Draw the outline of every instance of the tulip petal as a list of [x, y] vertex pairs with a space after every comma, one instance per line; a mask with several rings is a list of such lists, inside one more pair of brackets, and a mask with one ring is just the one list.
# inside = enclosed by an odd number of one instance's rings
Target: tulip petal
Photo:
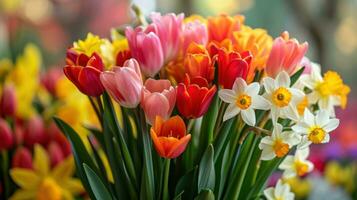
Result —
[[192, 135], [188, 134], [187, 135], [180, 139], [171, 149], [168, 153], [169, 154], [167, 154], [169, 158], [175, 158], [182, 154], [191, 138], [191, 136]]

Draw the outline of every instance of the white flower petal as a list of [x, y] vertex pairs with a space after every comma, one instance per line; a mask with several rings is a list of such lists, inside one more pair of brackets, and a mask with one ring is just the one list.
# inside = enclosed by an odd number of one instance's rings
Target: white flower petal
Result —
[[334, 130], [338, 127], [340, 122], [339, 119], [330, 119], [328, 123], [324, 126], [322, 127], [326, 132], [330, 132]]
[[297, 145], [297, 149], [304, 149], [309, 147], [310, 144], [311, 146], [312, 142], [308, 140], [307, 136], [304, 136], [302, 139], [301, 143]]
[[314, 124], [315, 122], [315, 118], [314, 116], [309, 109], [306, 108], [304, 112], [304, 122], [310, 126], [316, 125]]
[[269, 110], [271, 105], [270, 106], [270, 102], [265, 99], [264, 97], [257, 95], [253, 96], [251, 96], [252, 98], [252, 102], [251, 107], [255, 109], [265, 110]]
[[219, 96], [222, 100], [223, 101], [227, 103], [235, 103], [237, 96], [233, 90], [225, 89], [221, 89], [218, 93]]
[[328, 112], [324, 110], [320, 110], [317, 114], [315, 118], [315, 122], [317, 126], [318, 125], [322, 127], [328, 124], [329, 122], [329, 114]]
[[275, 200], [274, 193], [274, 189], [275, 188], [271, 187], [264, 190], [264, 195], [267, 199], [268, 200]]
[[261, 155], [261, 160], [273, 160], [271, 159], [275, 158], [275, 154], [273, 150], [271, 149], [264, 148]]
[[289, 88], [287, 89], [291, 92], [292, 96], [292, 99], [294, 103], [298, 103], [302, 101], [305, 95], [302, 91], [294, 88]]
[[328, 143], [330, 140], [330, 135], [328, 134], [326, 134], [324, 138], [321, 142], [322, 143]]
[[295, 125], [291, 127], [294, 132], [301, 134], [307, 134], [307, 133], [309, 129], [309, 125], [304, 122], [300, 122]]
[[296, 106], [294, 106], [291, 104], [289, 104], [289, 105], [285, 107], [282, 109], [281, 110], [281, 116], [285, 117], [292, 120], [296, 122], [297, 121], [299, 121], [299, 115], [297, 111]]
[[269, 77], [265, 77], [263, 80], [263, 84], [265, 89], [267, 93], [271, 93], [274, 92], [275, 88], [275, 86], [274, 79], [273, 79]]
[[286, 157], [279, 166], [278, 168], [282, 170], [290, 169], [294, 164], [294, 157], [290, 155], [286, 156]]
[[246, 93], [250, 96], [258, 95], [260, 88], [260, 87], [259, 83], [255, 82], [252, 83], [246, 87], [245, 92]]
[[279, 87], [284, 87], [289, 88], [290, 86], [290, 78], [288, 74], [284, 71], [282, 71], [277, 75], [276, 80], [276, 81]]
[[232, 118], [237, 115], [240, 111], [240, 109], [234, 104], [229, 104], [227, 108], [223, 117], [223, 121], [225, 121]]
[[241, 115], [244, 122], [251, 126], [255, 126], [256, 120], [256, 118], [255, 113], [253, 109], [249, 109], [249, 108], [245, 110], [241, 110]]
[[239, 94], [243, 93], [246, 89], [247, 85], [244, 79], [243, 79], [239, 77], [235, 80], [235, 81], [233, 85], [232, 90], [236, 92], [238, 94]]
[[305, 149], [300, 149], [296, 150], [295, 158], [296, 157], [298, 158], [296, 159], [303, 160], [307, 159], [307, 158], [309, 155], [310, 149], [308, 148], [303, 148]]

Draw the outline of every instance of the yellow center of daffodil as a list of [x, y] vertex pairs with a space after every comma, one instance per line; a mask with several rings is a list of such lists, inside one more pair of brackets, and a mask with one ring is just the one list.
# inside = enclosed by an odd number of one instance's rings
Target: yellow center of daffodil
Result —
[[309, 104], [307, 96], [305, 95], [303, 99], [297, 104], [297, 110], [299, 115], [302, 116], [304, 114], [305, 108], [307, 108]]
[[295, 161], [294, 165], [295, 165], [296, 172], [299, 176], [303, 176], [307, 173], [309, 169], [308, 170], [308, 165], [306, 163], [299, 161]]
[[286, 155], [289, 151], [289, 145], [285, 143], [280, 139], [279, 139], [274, 142], [273, 149], [277, 157], [280, 158]]
[[250, 96], [243, 94], [239, 96], [238, 97], [236, 101], [236, 105], [241, 109], [244, 110], [250, 107], [251, 103], [252, 103], [251, 98]]
[[308, 139], [313, 143], [316, 144], [320, 144], [324, 139], [326, 135], [326, 132], [320, 127], [314, 127], [310, 128], [310, 131], [308, 135]]
[[290, 103], [292, 96], [291, 92], [287, 89], [283, 87], [280, 87], [274, 91], [272, 99], [274, 104], [279, 107], [284, 107], [288, 105]]
[[52, 178], [48, 177], [44, 179], [40, 185], [37, 192], [37, 200], [61, 200], [62, 195], [61, 188]]

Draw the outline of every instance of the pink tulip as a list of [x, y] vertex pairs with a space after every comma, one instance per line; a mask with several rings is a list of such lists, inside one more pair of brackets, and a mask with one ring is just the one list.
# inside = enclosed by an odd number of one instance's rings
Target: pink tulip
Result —
[[299, 44], [299, 42], [295, 39], [289, 39], [289, 33], [285, 31], [281, 35], [281, 36], [275, 39], [272, 48], [267, 62], [266, 69], [267, 74], [271, 77], [275, 77], [278, 73], [284, 70], [290, 75], [294, 73], [299, 65], [302, 59], [307, 51], [308, 47], [308, 43], [304, 42], [303, 44]]
[[197, 20], [193, 21], [186, 24], [185, 23], [183, 30], [183, 51], [185, 52], [189, 45], [194, 42], [195, 43], [205, 46], [206, 46], [208, 39], [208, 33], [206, 25]]
[[305, 56], [304, 56], [300, 63], [301, 68], [302, 67], [305, 67], [303, 74], [311, 74], [312, 70], [312, 64], [310, 60], [310, 59]]
[[14, 142], [14, 137], [10, 128], [6, 121], [0, 118], [0, 151], [10, 149]]
[[1, 116], [12, 116], [15, 114], [17, 102], [16, 104], [15, 89], [13, 86], [14, 85], [5, 85], [3, 88], [2, 94], [0, 100], [0, 112]]
[[65, 159], [65, 156], [59, 144], [53, 141], [51, 141], [47, 147], [47, 151], [49, 155], [52, 167], [56, 166], [56, 165]]
[[32, 146], [38, 143], [40, 144], [44, 144], [49, 140], [45, 131], [45, 127], [43, 119], [40, 116], [34, 115], [29, 120], [26, 125], [24, 137], [24, 143], [29, 147], [34, 147]]
[[158, 32], [157, 33], [160, 39], [162, 45], [164, 56], [165, 63], [177, 57], [178, 54], [180, 49], [181, 41], [182, 23], [184, 16], [184, 14], [180, 14], [176, 16], [175, 14], [171, 13], [167, 14], [163, 16], [162, 17], [160, 13], [152, 13], [151, 18], [153, 22], [157, 27]]
[[134, 59], [129, 59], [124, 63], [123, 67], [114, 67], [112, 71], [108, 71], [104, 72], [100, 75], [100, 79], [104, 87], [111, 97], [121, 105], [128, 108], [134, 108], [140, 103], [141, 99], [141, 91], [143, 86], [141, 73], [140, 68], [138, 62]]
[[146, 81], [142, 91], [142, 100], [141, 105], [145, 113], [147, 121], [150, 125], [153, 123], [157, 115], [165, 119], [169, 118], [175, 105], [176, 99], [176, 89], [171, 85], [170, 81], [166, 80], [162, 80], [148, 79]]
[[148, 26], [145, 31], [142, 27], [138, 27], [134, 29], [130, 28], [132, 27], [127, 27], [125, 33], [128, 40], [129, 47], [133, 58], [135, 58], [139, 63], [142, 71], [145, 76], [154, 77], [160, 70], [164, 63], [163, 51], [161, 43], [159, 38], [157, 34], [157, 27], [153, 24]]

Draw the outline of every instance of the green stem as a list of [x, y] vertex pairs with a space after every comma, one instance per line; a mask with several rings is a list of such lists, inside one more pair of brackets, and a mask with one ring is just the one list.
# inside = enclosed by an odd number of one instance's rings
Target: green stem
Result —
[[169, 198], [169, 190], [168, 183], [169, 179], [170, 165], [170, 159], [165, 159], [164, 164], [164, 175], [163, 179], [164, 177], [163, 188], [163, 195], [162, 199], [164, 200], [168, 200]]
[[96, 114], [99, 121], [103, 128], [103, 120], [99, 110], [92, 98], [93, 97], [88, 96], [89, 102], [90, 100], [91, 105], [93, 108]]
[[216, 123], [214, 129], [214, 133], [213, 137], [216, 137], [221, 127], [223, 119], [224, 111], [225, 111], [228, 104], [224, 102], [222, 102], [220, 108], [218, 112]]
[[4, 196], [6, 200], [9, 196], [10, 190], [9, 192], [10, 188], [10, 183], [8, 173], [8, 153], [7, 151], [3, 151], [1, 152], [2, 156], [3, 160], [2, 158], [3, 181], [4, 195]]

